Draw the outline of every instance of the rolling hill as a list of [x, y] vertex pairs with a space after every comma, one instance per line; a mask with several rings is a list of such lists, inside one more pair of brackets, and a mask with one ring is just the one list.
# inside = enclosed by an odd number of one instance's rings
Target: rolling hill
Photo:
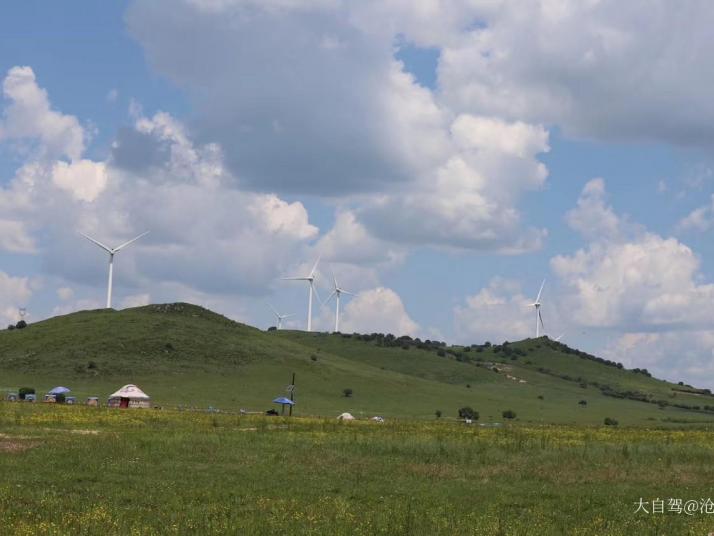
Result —
[[[435, 418], [436, 409], [442, 411], [445, 418], [454, 418], [459, 407], [472, 406], [486, 422], [502, 421], [501, 412], [510, 408], [522, 422], [600, 424], [606, 416], [631, 425], [714, 424], [714, 398], [709, 392], [652, 378], [646, 371], [633, 371], [573, 349], [544, 337], [499, 345], [447, 346], [439, 342], [376, 334], [335, 334], [261, 330], [233, 321], [195, 305], [180, 303], [115, 310], [83, 311], [34, 323], [24, 329], [0, 331], [0, 392], [14, 391], [21, 386], [33, 386], [41, 393], [56, 385], [68, 385], [79, 398], [94, 395], [104, 398], [123, 384], [136, 383], [152, 396], [156, 405], [208, 408], [266, 410], [274, 397], [284, 395], [293, 371], [296, 375], [296, 414], [334, 416], [346, 410], [358, 416]], [[352, 397], [342, 395], [345, 388], [353, 389]]]

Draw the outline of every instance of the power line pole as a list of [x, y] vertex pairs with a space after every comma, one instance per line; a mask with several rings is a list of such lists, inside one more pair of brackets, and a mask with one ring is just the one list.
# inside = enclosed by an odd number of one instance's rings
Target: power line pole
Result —
[[[290, 385], [289, 384], [288, 389], [290, 396], [290, 400], [294, 402], [295, 382], [295, 374], [293, 371], [292, 376], [292, 381]], [[293, 405], [291, 403], [289, 410], [289, 416], [292, 416], [293, 409]]]

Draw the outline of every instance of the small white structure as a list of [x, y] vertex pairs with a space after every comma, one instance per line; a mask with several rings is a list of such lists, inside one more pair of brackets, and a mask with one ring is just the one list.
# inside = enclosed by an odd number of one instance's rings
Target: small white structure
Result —
[[371, 418], [371, 422], [372, 421], [379, 423], [383, 423], [385, 422], [383, 417], [379, 416], [375, 416]]
[[345, 412], [346, 413], [343, 413], [337, 417], [338, 420], [347, 421], [355, 420], [354, 416], [349, 413]]
[[151, 408], [151, 398], [134, 384], [128, 384], [109, 396], [108, 405], [110, 407], [129, 408]]

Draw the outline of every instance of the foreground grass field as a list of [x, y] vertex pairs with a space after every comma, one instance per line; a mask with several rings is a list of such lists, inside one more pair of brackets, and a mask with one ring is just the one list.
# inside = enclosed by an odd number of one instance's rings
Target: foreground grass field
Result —
[[697, 501], [711, 496], [714, 473], [714, 433], [706, 430], [660, 430], [528, 425], [492, 428], [435, 422], [393, 421], [382, 425], [363, 421], [342, 424], [333, 419], [287, 419], [158, 410], [128, 411], [0, 402], [0, 534], [92, 535], [97, 534], [355, 534], [652, 535], [705, 534], [714, 529], [714, 514], [671, 512], [666, 502], [662, 514], [635, 513], [635, 502], [671, 498]]

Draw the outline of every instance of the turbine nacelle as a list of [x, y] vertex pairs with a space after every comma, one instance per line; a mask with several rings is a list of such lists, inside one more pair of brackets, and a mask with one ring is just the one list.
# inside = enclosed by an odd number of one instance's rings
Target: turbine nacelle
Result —
[[354, 295], [353, 293], [341, 288], [340, 286], [339, 286], [333, 271], [333, 290], [323, 303], [324, 304], [328, 303], [333, 296], [335, 297], [335, 326], [334, 331], [339, 333], [340, 298], [342, 294], [350, 295]]
[[116, 247], [112, 248], [93, 238], [83, 233], [79, 233], [85, 238], [104, 250], [109, 254], [109, 273], [108, 278], [107, 301], [106, 308], [111, 308], [112, 289], [113, 277], [113, 259], [115, 254], [126, 247], [139, 239], [149, 233], [149, 231], [147, 231]]
[[536, 316], [536, 338], [540, 337], [540, 328], [543, 328], [544, 333], [545, 330], [541, 312], [540, 310], [542, 305], [541, 300], [540, 302], [542, 293], [545, 283], [545, 278], [541, 285], [535, 301], [528, 305], [535, 308]]
[[318, 297], [320, 299], [314, 284], [316, 276], [316, 270], [320, 259], [319, 255], [310, 272], [307, 276], [295, 277], [287, 277], [281, 278], [282, 280], [303, 281], [308, 281], [309, 285], [308, 313], [307, 324], [307, 331], [310, 332], [311, 330], [312, 305], [313, 295], [314, 292]]

